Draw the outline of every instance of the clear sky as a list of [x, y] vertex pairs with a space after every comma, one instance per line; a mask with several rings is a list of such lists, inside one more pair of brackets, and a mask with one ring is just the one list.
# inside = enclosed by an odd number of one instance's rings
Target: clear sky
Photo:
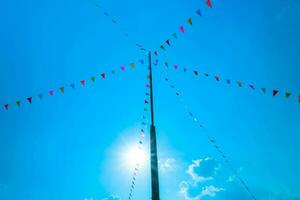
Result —
[[[188, 105], [206, 127], [206, 131], [215, 137], [234, 167], [245, 180], [259, 200], [300, 200], [300, 155], [300, 105], [296, 98], [300, 93], [299, 62], [300, 42], [300, 2], [296, 0], [254, 0], [250, 1], [230, 0], [212, 0], [213, 9], [206, 8], [203, 0], [170, 1], [166, 0], [130, 0], [126, 1], [104, 0], [100, 2], [101, 6], [117, 19], [118, 25], [113, 24], [90, 0], [61, 0], [41, 1], [1, 0], [0, 10], [0, 199], [7, 200], [112, 200], [127, 199], [134, 167], [125, 158], [128, 150], [137, 145], [143, 107], [147, 67], [139, 64], [135, 69], [120, 71], [101, 81], [99, 73], [147, 58], [133, 45], [136, 40], [151, 49], [157, 48], [165, 39], [172, 39], [172, 47], [159, 58], [180, 65], [194, 68], [234, 80], [240, 80], [270, 89], [279, 89], [279, 95], [275, 97], [268, 93], [228, 85], [211, 80], [170, 70], [164, 70], [165, 75], [173, 81], [186, 101], [182, 104], [155, 68], [154, 75], [155, 106], [158, 147], [161, 200], [202, 200], [216, 199], [247, 200], [251, 198], [207, 140], [204, 131], [197, 126], [186, 113], [183, 105]], [[149, 161], [147, 160], [138, 173], [133, 199], [151, 199]], [[174, 42], [171, 36], [200, 7], [204, 16], [195, 18], [192, 26]], [[80, 80], [86, 79], [97, 74], [97, 80], [93, 86], [89, 81], [84, 88], [78, 84]], [[146, 132], [144, 151], [149, 152], [149, 131]], [[293, 92], [290, 100], [283, 97], [286, 91]], [[58, 89], [62, 86], [66, 86], [65, 94], [59, 94]], [[6, 102], [13, 106], [7, 111], [2, 108]], [[77, 85], [74, 92], [68, 85], [75, 81]], [[20, 98], [23, 102], [19, 109], [14, 103]], [[30, 106], [25, 99], [33, 95], [33, 102]], [[45, 95], [42, 101], [36, 98], [41, 91]], [[46, 93], [51, 89], [56, 91], [52, 98]], [[126, 31], [131, 39], [123, 36]]]

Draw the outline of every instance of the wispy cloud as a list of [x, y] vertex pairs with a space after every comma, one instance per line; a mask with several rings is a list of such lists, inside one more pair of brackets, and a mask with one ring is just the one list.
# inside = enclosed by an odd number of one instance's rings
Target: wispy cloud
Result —
[[[179, 193], [183, 196], [185, 200], [200, 200], [204, 198], [205, 197], [212, 197], [216, 196], [218, 192], [224, 191], [224, 188], [218, 187], [211, 184], [205, 184], [209, 181], [214, 180], [214, 177], [219, 169], [220, 168], [212, 158], [207, 157], [203, 159], [193, 160], [186, 171], [187, 174], [191, 176], [192, 181], [182, 181], [179, 186]], [[196, 189], [201, 192], [199, 192], [195, 195], [191, 195], [190, 191]]]
[[159, 169], [162, 171], [171, 171], [175, 170], [176, 164], [176, 160], [173, 158], [166, 158], [168, 159], [163, 159], [159, 160]]

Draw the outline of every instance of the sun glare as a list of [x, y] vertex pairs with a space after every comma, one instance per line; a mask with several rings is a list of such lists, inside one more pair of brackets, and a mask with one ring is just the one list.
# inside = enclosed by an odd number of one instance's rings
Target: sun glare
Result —
[[143, 166], [146, 162], [147, 158], [147, 154], [146, 153], [143, 149], [139, 149], [138, 147], [134, 147], [127, 149], [125, 152], [124, 158], [126, 165], [130, 166], [128, 167], [133, 167], [137, 165], [135, 164], [140, 164], [138, 165]]

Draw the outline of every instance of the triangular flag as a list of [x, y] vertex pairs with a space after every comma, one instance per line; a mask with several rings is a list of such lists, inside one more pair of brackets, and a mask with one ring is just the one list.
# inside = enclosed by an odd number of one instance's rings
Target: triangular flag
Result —
[[219, 76], [215, 76], [215, 80], [217, 81], [221, 81], [220, 80]]
[[165, 77], [165, 81], [168, 81], [170, 79], [166, 78]]
[[143, 102], [146, 104], [150, 103], [146, 100]]
[[176, 63], [174, 66], [174, 69], [178, 69], [179, 67]]
[[115, 70], [111, 70], [111, 73], [114, 74], [115, 74]]
[[146, 84], [146, 88], [150, 88], [150, 85], [148, 84]]
[[4, 107], [7, 111], [9, 107], [9, 104], [5, 104]]
[[211, 8], [212, 8], [212, 5], [211, 0], [206, 0], [206, 5]]
[[105, 78], [106, 76], [105, 72], [104, 74], [103, 72], [101, 75], [102, 78]]
[[52, 97], [54, 95], [54, 91], [52, 90], [50, 90], [49, 93]]
[[59, 89], [63, 94], [65, 90], [65, 88], [64, 87], [60, 87]]
[[140, 60], [140, 62], [143, 66], [144, 63], [144, 60]]
[[85, 80], [81, 80], [80, 82], [83, 87], [85, 84]]
[[169, 86], [172, 88], [175, 88], [175, 86], [173, 85]]
[[159, 47], [163, 50], [165, 50], [164, 46], [162, 45]]
[[279, 91], [277, 90], [273, 90], [273, 96], [276, 96], [277, 95]]
[[170, 40], [166, 40], [166, 42], [170, 47]]
[[188, 72], [186, 71], [189, 69], [185, 68], [183, 70], [184, 72]]
[[184, 27], [182, 26], [180, 26], [180, 30], [183, 34], [184, 32]]
[[16, 103], [19, 107], [21, 105], [21, 101], [16, 101]]
[[191, 26], [193, 22], [192, 23], [192, 18], [190, 18], [189, 17], [188, 22]]
[[198, 71], [196, 70], [194, 70], [194, 74], [197, 76], [198, 75]]
[[250, 84], [249, 83], [249, 87], [253, 90], [255, 89], [254, 85]]
[[298, 97], [298, 102], [300, 102], [300, 94]]
[[28, 97], [27, 99], [30, 104], [32, 103], [32, 97]]
[[237, 83], [239, 87], [242, 87], [242, 83], [243, 82], [239, 81]]
[[197, 13], [199, 16], [202, 16], [201, 10], [199, 9], [198, 8]]
[[177, 39], [177, 34], [175, 33], [173, 33], [172, 36]]
[[179, 96], [179, 92], [176, 92], [176, 95]]
[[91, 81], [94, 83], [96, 79], [96, 77], [91, 77]]
[[158, 56], [158, 52], [156, 51], [154, 51], [154, 55]]
[[165, 62], [165, 66], [168, 67], [168, 62]]
[[43, 96], [42, 94], [38, 94], [38, 96], [41, 100]]
[[266, 93], [266, 88], [261, 88], [262, 92], [265, 93]]
[[132, 62], [130, 65], [131, 68], [134, 68], [135, 66], [134, 62], [133, 64]]
[[210, 75], [207, 73], [203, 74], [207, 77]]
[[226, 80], [227, 84], [231, 84], [231, 81], [230, 80]]
[[291, 95], [291, 93], [290, 92], [286, 92], [286, 95], [285, 95], [288, 99]]
[[121, 66], [121, 70], [124, 71], [125, 71], [125, 66]]
[[147, 92], [145, 93], [147, 97], [148, 96], [151, 95]]

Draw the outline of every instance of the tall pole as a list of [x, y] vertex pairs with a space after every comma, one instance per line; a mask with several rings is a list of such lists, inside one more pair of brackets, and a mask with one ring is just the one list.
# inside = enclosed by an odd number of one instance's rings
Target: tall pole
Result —
[[151, 175], [152, 195], [152, 200], [159, 200], [159, 185], [158, 166], [157, 149], [156, 132], [154, 122], [154, 115], [153, 96], [153, 92], [152, 73], [152, 69], [151, 52], [149, 52], [149, 69], [150, 75], [149, 73], [150, 85], [150, 97], [151, 113], [151, 117], [150, 136], [150, 142], [151, 162]]

